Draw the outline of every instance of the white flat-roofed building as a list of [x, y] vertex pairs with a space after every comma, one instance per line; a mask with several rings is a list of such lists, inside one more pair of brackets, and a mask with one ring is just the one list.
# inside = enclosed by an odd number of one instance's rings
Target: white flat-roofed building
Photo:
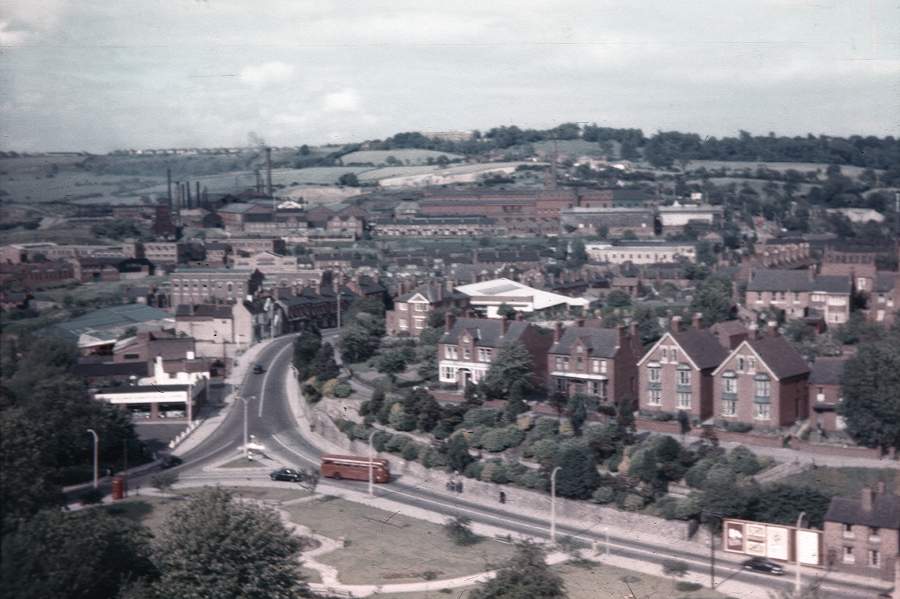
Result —
[[696, 259], [696, 246], [690, 243], [650, 242], [634, 242], [632, 243], [608, 243], [586, 244], [586, 251], [591, 261], [615, 264], [623, 264], [627, 262], [634, 264], [647, 264], [674, 263], [683, 258], [694, 263]]
[[503, 278], [456, 287], [457, 291], [469, 296], [469, 302], [472, 307], [481, 308], [488, 318], [499, 318], [497, 311], [500, 306], [505, 304], [519, 312], [537, 312], [559, 307], [586, 309], [590, 303], [589, 299], [571, 297], [530, 287], [521, 283]]

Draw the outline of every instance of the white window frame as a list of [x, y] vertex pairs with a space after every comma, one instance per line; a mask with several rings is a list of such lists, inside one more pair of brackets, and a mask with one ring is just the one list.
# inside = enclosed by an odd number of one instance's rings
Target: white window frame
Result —
[[648, 398], [647, 396], [648, 405], [655, 406], [660, 406], [662, 403], [661, 390], [657, 389], [649, 389], [648, 392]]
[[754, 403], [754, 420], [771, 420], [771, 403]]
[[652, 383], [657, 383], [661, 382], [661, 368], [658, 366], [648, 366], [648, 381]]
[[681, 391], [677, 393], [677, 405], [678, 409], [685, 410], [690, 410], [692, 406], [692, 393], [689, 391]]
[[722, 415], [731, 417], [736, 416], [737, 410], [737, 400], [726, 400], [728, 399], [722, 401]]

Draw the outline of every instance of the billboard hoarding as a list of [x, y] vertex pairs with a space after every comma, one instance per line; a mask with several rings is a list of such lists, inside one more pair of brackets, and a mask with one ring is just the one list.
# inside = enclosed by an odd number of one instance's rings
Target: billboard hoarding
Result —
[[822, 532], [817, 530], [799, 529], [789, 526], [729, 519], [724, 519], [723, 524], [723, 547], [725, 551], [751, 556], [790, 562], [798, 561], [802, 564], [816, 566], [822, 565]]
[[797, 559], [801, 564], [816, 565], [821, 565], [821, 535], [818, 531], [804, 530], [798, 530], [796, 536], [796, 547]]

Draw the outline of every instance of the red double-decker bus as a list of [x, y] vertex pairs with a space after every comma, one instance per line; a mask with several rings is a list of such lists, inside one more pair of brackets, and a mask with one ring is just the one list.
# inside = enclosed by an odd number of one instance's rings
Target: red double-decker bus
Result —
[[321, 458], [320, 472], [323, 477], [338, 479], [342, 479], [368, 481], [370, 465], [371, 463], [373, 481], [377, 483], [386, 483], [390, 481], [390, 469], [389, 460], [377, 458], [370, 461], [368, 458], [348, 455], [324, 454]]

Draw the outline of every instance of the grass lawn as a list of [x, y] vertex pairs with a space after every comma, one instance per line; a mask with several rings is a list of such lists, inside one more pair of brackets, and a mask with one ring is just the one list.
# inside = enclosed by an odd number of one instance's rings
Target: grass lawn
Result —
[[[251, 499], [265, 501], [287, 501], [300, 498], [309, 495], [307, 491], [295, 483], [283, 482], [284, 487], [260, 487], [222, 486], [222, 488], [230, 491], [238, 498]], [[198, 493], [202, 487], [176, 488], [177, 493], [188, 496]]]
[[334, 539], [345, 538], [346, 547], [317, 557], [317, 561], [337, 567], [341, 581], [350, 584], [385, 584], [410, 582], [425, 579], [427, 573], [438, 578], [449, 578], [473, 574], [491, 569], [506, 560], [512, 553], [513, 548], [509, 545], [486, 539], [472, 546], [461, 547], [452, 543], [439, 525], [376, 509], [339, 499], [327, 498], [286, 507], [293, 521], [309, 527], [317, 533]]
[[[727, 595], [708, 589], [689, 591], [679, 590], [671, 579], [658, 577], [602, 564], [588, 562], [583, 565], [563, 564], [553, 568], [564, 580], [568, 599], [627, 598], [632, 590], [637, 598], [653, 597], [687, 599], [724, 599]], [[447, 592], [435, 591], [408, 593], [388, 593], [371, 595], [380, 599], [435, 599], [451, 597], [455, 599], [466, 599], [474, 587], [465, 587]]]
[[274, 468], [257, 460], [247, 460], [243, 455], [221, 465], [216, 468], [236, 469], [234, 468], [251, 468], [274, 469]]
[[165, 520], [175, 508], [185, 503], [184, 499], [149, 496], [132, 496], [115, 503], [101, 508], [110, 514], [123, 517], [148, 527], [155, 535], [159, 533]]
[[820, 466], [778, 482], [784, 482], [791, 485], [813, 487], [830, 496], [856, 496], [863, 487], [868, 486], [874, 487], [878, 481], [884, 481], [887, 489], [894, 489], [897, 479], [898, 470], [890, 469], [878, 469], [843, 467], [836, 468], [832, 467]]

